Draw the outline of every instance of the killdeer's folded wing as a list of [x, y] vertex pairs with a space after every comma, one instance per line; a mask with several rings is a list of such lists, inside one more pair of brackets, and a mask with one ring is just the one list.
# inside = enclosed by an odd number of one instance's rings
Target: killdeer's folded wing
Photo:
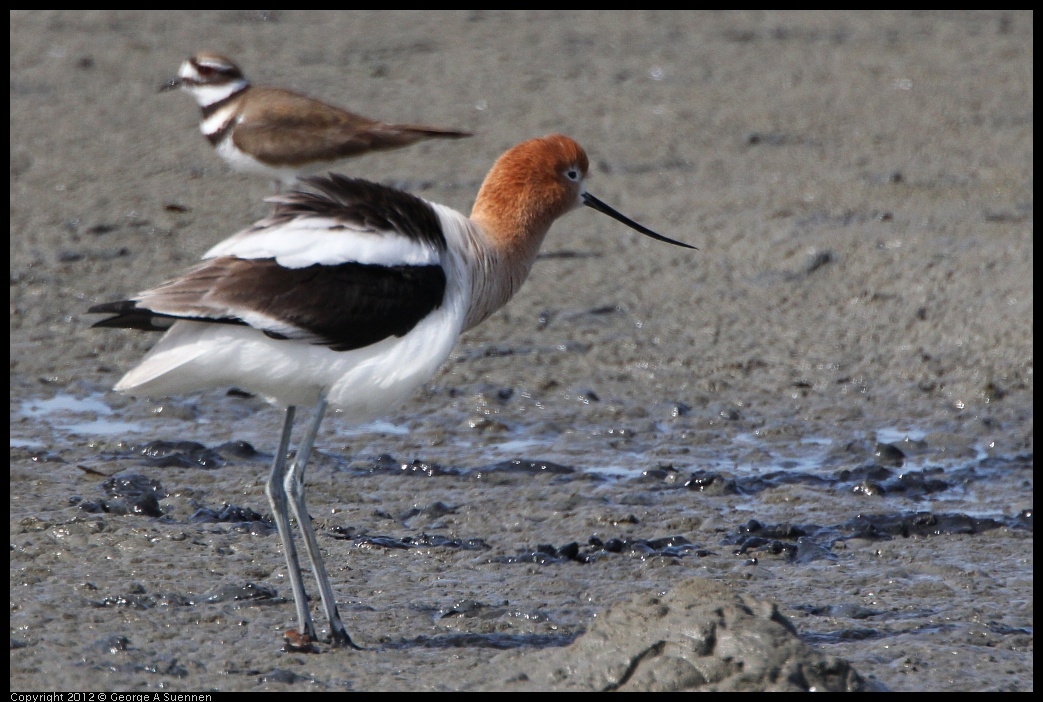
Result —
[[311, 164], [335, 161], [373, 151], [401, 148], [426, 139], [456, 139], [471, 136], [470, 132], [419, 125], [382, 123], [286, 90], [258, 87], [251, 90], [250, 99], [243, 102], [240, 115], [231, 135], [234, 146], [271, 167], [305, 167]]

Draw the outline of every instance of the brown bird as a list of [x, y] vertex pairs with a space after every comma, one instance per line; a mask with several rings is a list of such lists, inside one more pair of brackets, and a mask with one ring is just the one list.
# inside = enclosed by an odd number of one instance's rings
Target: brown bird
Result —
[[202, 110], [201, 131], [222, 158], [236, 171], [265, 175], [284, 185], [289, 185], [302, 175], [326, 169], [336, 162], [373, 151], [395, 149], [429, 139], [456, 139], [471, 136], [470, 132], [412, 124], [389, 124], [370, 119], [284, 89], [252, 86], [235, 63], [223, 56], [208, 52], [201, 52], [184, 61], [177, 77], [164, 84], [161, 91], [180, 87], [195, 98]]

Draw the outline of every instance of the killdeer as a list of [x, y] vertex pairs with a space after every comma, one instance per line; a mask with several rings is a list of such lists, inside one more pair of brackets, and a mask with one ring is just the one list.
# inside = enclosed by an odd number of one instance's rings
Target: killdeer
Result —
[[164, 84], [161, 91], [180, 87], [195, 98], [202, 110], [201, 131], [222, 158], [236, 171], [265, 175], [284, 185], [289, 185], [302, 175], [325, 168], [338, 161], [373, 151], [399, 148], [427, 139], [456, 139], [471, 136], [470, 132], [411, 124], [389, 124], [366, 118], [288, 90], [266, 87], [253, 87], [236, 64], [224, 56], [202, 51], [183, 62], [178, 77]]

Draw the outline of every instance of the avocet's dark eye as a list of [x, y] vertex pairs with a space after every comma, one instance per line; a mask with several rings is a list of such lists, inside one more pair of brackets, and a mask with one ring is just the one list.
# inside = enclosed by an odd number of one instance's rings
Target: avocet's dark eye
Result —
[[572, 167], [567, 169], [564, 173], [565, 177], [570, 180], [575, 182], [579, 181], [581, 177], [581, 173], [579, 169], [575, 167]]

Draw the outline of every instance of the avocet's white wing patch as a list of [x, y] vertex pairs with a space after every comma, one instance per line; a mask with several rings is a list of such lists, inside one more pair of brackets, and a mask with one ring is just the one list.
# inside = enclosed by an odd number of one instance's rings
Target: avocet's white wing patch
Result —
[[228, 256], [244, 259], [272, 258], [286, 268], [302, 268], [317, 264], [332, 265], [351, 262], [364, 264], [389, 266], [406, 265], [434, 265], [440, 261], [440, 251], [431, 244], [410, 238], [396, 231], [380, 231], [369, 229], [327, 217], [294, 218], [288, 222], [245, 231], [218, 244], [205, 253], [204, 259]]

